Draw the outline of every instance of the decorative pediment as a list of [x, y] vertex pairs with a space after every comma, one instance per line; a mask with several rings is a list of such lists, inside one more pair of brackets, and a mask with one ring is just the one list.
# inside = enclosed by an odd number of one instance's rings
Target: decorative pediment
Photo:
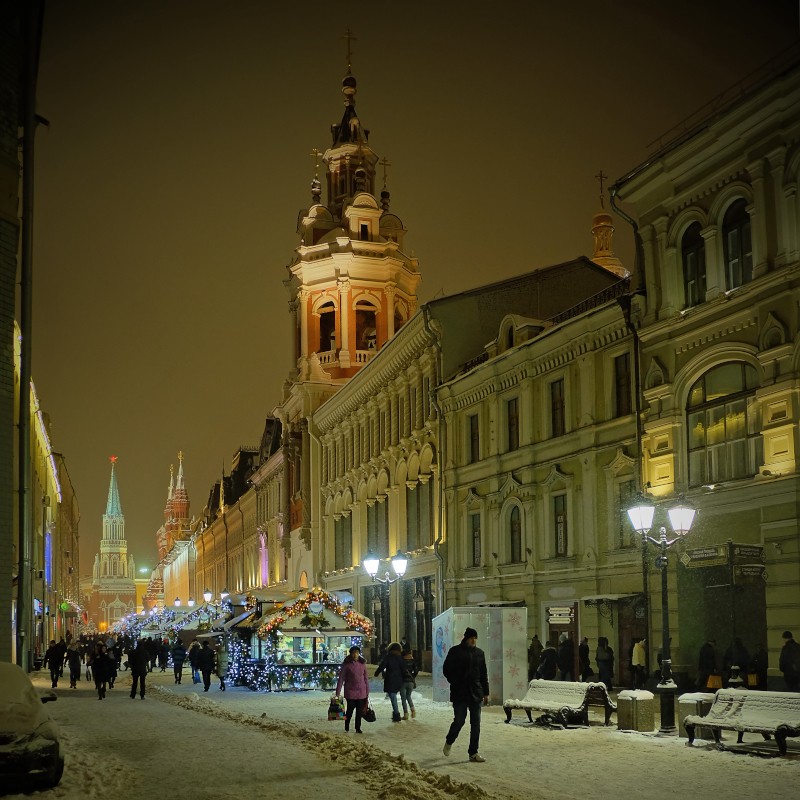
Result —
[[623, 473], [634, 472], [636, 468], [636, 460], [626, 455], [622, 447], [618, 447], [614, 459], [604, 468], [609, 471], [615, 476]]
[[552, 488], [556, 483], [566, 484], [571, 481], [571, 476], [564, 474], [555, 464], [551, 468], [549, 473], [542, 483], [542, 485], [548, 488]]
[[648, 368], [645, 374], [644, 385], [645, 389], [652, 389], [667, 383], [667, 371], [657, 358], [653, 357], [650, 361]]
[[510, 496], [519, 496], [520, 492], [521, 484], [514, 478], [513, 473], [509, 472], [500, 489], [499, 493], [502, 500], [506, 499]]
[[769, 312], [760, 332], [759, 339], [759, 350], [763, 352], [785, 344], [787, 340], [787, 331], [786, 327], [778, 317], [771, 312]]

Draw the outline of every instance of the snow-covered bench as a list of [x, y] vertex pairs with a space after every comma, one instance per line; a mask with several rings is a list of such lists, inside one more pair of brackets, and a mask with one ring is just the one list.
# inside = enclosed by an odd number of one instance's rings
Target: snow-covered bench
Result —
[[506, 715], [506, 723], [510, 723], [513, 709], [523, 709], [526, 713], [529, 721], [533, 722], [531, 711], [534, 709], [550, 713], [562, 724], [578, 722], [588, 725], [588, 709], [590, 705], [603, 707], [605, 711], [605, 724], [608, 725], [612, 713], [616, 711], [617, 706], [610, 698], [605, 684], [598, 682], [589, 683], [535, 679], [530, 681], [526, 695], [523, 699], [508, 698], [503, 704]]
[[717, 691], [712, 706], [706, 716], [690, 715], [684, 719], [689, 745], [693, 744], [696, 726], [710, 728], [716, 742], [720, 742], [721, 730], [737, 731], [738, 735], [737, 742], [741, 743], [745, 732], [759, 733], [766, 739], [774, 736], [781, 756], [787, 754], [786, 737], [800, 736], [800, 694], [796, 693], [722, 689]]

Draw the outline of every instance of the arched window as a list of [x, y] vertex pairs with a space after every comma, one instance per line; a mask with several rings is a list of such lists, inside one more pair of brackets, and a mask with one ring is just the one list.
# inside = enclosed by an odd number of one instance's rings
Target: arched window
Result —
[[520, 511], [518, 506], [514, 506], [511, 511], [509, 518], [509, 548], [510, 562], [514, 563], [518, 563], [522, 561], [522, 545], [521, 524]]
[[510, 349], [514, 347], [514, 325], [510, 324], [507, 329], [506, 334], [506, 348]]
[[705, 243], [702, 236], [700, 223], [696, 222], [686, 230], [681, 241], [681, 247], [686, 307], [695, 306], [705, 300], [706, 287]]
[[320, 331], [319, 353], [336, 350], [336, 320], [335, 307], [332, 302], [326, 302], [318, 310], [320, 321], [319, 329]]
[[758, 382], [755, 368], [741, 362], [730, 362], [715, 367], [707, 372], [692, 386], [687, 403], [687, 423], [689, 466], [689, 486], [696, 486], [753, 476], [763, 460], [763, 446], [754, 405]]
[[750, 217], [746, 209], [746, 203], [745, 199], [739, 199], [728, 208], [723, 221], [723, 239], [727, 286], [729, 290], [745, 284], [752, 280], [752, 254]]
[[356, 335], [357, 349], [362, 350], [377, 350], [376, 321], [376, 310], [373, 306], [359, 302], [356, 307]]

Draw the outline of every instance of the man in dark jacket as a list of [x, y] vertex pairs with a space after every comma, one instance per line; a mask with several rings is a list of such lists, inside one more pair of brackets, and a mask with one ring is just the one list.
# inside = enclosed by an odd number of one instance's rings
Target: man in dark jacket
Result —
[[559, 639], [558, 656], [558, 665], [561, 681], [572, 681], [574, 669], [574, 645], [573, 641], [566, 632], [562, 632]]
[[197, 657], [197, 664], [202, 676], [205, 692], [209, 692], [211, 675], [214, 669], [215, 663], [215, 653], [209, 646], [207, 638], [203, 642]]
[[786, 685], [786, 690], [794, 692], [800, 691], [800, 645], [795, 641], [791, 632], [787, 630], [783, 632], [782, 637], [784, 644], [780, 653], [779, 668], [783, 672]]
[[557, 652], [552, 642], [548, 640], [542, 652], [536, 674], [536, 679], [555, 680], [557, 676], [558, 664], [558, 657]]
[[130, 698], [135, 699], [138, 684], [141, 699], [145, 698], [145, 679], [148, 671], [149, 661], [149, 652], [144, 641], [140, 639], [137, 644], [136, 648], [128, 652], [128, 662], [131, 673], [132, 683]]
[[717, 663], [715, 647], [716, 643], [715, 639], [710, 638], [700, 647], [698, 662], [697, 690], [704, 691], [709, 687], [707, 685], [709, 676], [717, 673]]
[[470, 717], [470, 738], [468, 750], [470, 762], [482, 762], [486, 760], [478, 753], [480, 732], [481, 705], [488, 705], [489, 693], [488, 676], [484, 652], [477, 647], [477, 631], [471, 628], [467, 628], [460, 644], [451, 648], [448, 652], [443, 665], [443, 673], [450, 685], [450, 699], [453, 706], [454, 718], [447, 735], [443, 750], [444, 755], [448, 755], [465, 722], [468, 710]]

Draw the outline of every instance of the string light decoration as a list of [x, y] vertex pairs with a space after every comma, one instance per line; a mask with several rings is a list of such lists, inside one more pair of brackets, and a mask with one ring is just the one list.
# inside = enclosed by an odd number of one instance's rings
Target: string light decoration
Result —
[[340, 603], [337, 597], [317, 587], [312, 587], [303, 598], [297, 600], [291, 605], [284, 605], [280, 611], [274, 614], [257, 629], [257, 634], [260, 639], [267, 640], [273, 630], [278, 630], [290, 619], [297, 616], [310, 616], [315, 613], [308, 608], [314, 604], [319, 603], [336, 615], [344, 619], [349, 630], [360, 631], [368, 638], [372, 636], [374, 627], [372, 622], [366, 617], [353, 610], [351, 606]]
[[[311, 664], [280, 664], [277, 660], [279, 630], [290, 620], [299, 616], [299, 626], [313, 628], [330, 627], [330, 623], [324, 619], [322, 613], [311, 608], [319, 604], [346, 622], [349, 631], [359, 632], [368, 637], [372, 635], [374, 627], [370, 620], [352, 609], [350, 605], [341, 604], [337, 597], [317, 587], [313, 587], [303, 597], [273, 613], [256, 631], [256, 635], [268, 644], [266, 656], [258, 660], [242, 654], [236, 670], [243, 684], [256, 691], [263, 690], [271, 691], [313, 689], [330, 690], [335, 686], [341, 664], [329, 662]], [[350, 644], [361, 644], [361, 636], [352, 636]]]

